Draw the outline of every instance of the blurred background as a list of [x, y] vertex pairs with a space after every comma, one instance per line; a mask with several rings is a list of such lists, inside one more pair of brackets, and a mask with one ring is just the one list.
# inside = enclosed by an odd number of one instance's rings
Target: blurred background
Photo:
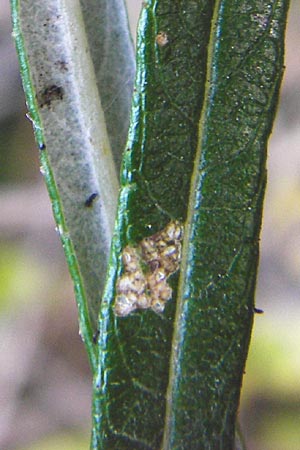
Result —
[[[38, 152], [34, 142], [31, 124], [25, 119], [26, 110], [15, 51], [11, 36], [9, 0], [0, 1], [0, 223], [0, 450], [81, 450], [89, 448], [91, 389], [91, 378], [85, 352], [79, 337], [73, 290], [58, 235], [56, 234], [49, 201], [39, 169]], [[300, 450], [300, 154], [300, 0], [291, 0], [286, 40], [286, 68], [279, 109], [269, 148], [268, 170], [269, 174], [262, 232], [260, 267], [256, 299], [257, 307], [264, 310], [264, 314], [256, 316], [251, 345], [244, 381], [240, 411], [240, 421], [249, 450]], [[131, 27], [134, 32], [142, 0], [128, 0]]]

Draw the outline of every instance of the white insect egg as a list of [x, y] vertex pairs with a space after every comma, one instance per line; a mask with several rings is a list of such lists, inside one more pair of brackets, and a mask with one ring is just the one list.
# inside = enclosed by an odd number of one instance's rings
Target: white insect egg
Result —
[[142, 309], [148, 309], [151, 305], [151, 298], [145, 294], [141, 294], [143, 295], [139, 295], [137, 299], [137, 307], [141, 308]]
[[183, 232], [183, 228], [181, 224], [177, 221], [175, 221], [169, 223], [166, 228], [166, 233], [168, 236], [169, 240], [178, 240], [178, 241], [182, 240]]
[[157, 313], [162, 313], [164, 311], [165, 307], [165, 303], [158, 299], [155, 299], [155, 300], [151, 305], [152, 310]]
[[143, 257], [146, 262], [149, 261], [154, 260], [158, 258], [158, 253], [155, 241], [151, 239], [147, 238], [143, 240], [142, 240], [140, 246], [141, 244], [142, 253]]
[[114, 308], [115, 315], [123, 317], [129, 315], [130, 313], [136, 309], [136, 304], [131, 302], [129, 298], [126, 295], [122, 294], [121, 295], [117, 295]]
[[131, 291], [126, 294], [126, 295], [129, 300], [132, 304], [136, 304], [138, 301], [139, 294], [135, 292]]
[[153, 273], [149, 274], [148, 279], [147, 277], [149, 287], [150, 289], [154, 287], [159, 283], [166, 279], [166, 275], [165, 271], [158, 269], [159, 270], [155, 270]]
[[128, 275], [123, 275], [122, 277], [118, 279], [117, 284], [117, 292], [122, 293], [131, 290], [131, 286], [132, 282], [130, 276]]
[[117, 284], [117, 292], [122, 293], [131, 292], [129, 291], [135, 292], [139, 294], [143, 292], [145, 289], [146, 284], [144, 275], [143, 275], [141, 271], [137, 271], [139, 272], [132, 272], [127, 275], [127, 274], [123, 275], [118, 281]]
[[139, 263], [138, 256], [136, 250], [128, 246], [123, 250], [122, 257], [122, 258], [124, 266], [127, 270], [127, 271], [132, 272], [136, 271], [139, 267]]
[[170, 245], [164, 249], [161, 254], [165, 257], [174, 256], [174, 255], [177, 256], [178, 252], [178, 247], [174, 245]]
[[167, 246], [167, 242], [164, 240], [160, 239], [157, 243], [156, 246], [157, 244], [157, 250], [158, 248], [159, 252], [162, 252]]
[[157, 283], [158, 283], [166, 279], [166, 274], [164, 270], [162, 269], [157, 269], [155, 272], [155, 279]]
[[146, 286], [146, 282], [144, 276], [137, 276], [132, 282], [132, 291], [139, 293], [137, 294], [142, 294], [145, 290]]
[[165, 301], [169, 300], [172, 296], [172, 290], [170, 286], [168, 284], [166, 280], [163, 280], [155, 286], [154, 292], [160, 299]]
[[160, 287], [160, 298], [165, 301], [167, 301], [171, 299], [172, 295], [172, 288], [166, 283]]
[[165, 230], [166, 234], [169, 239], [170, 240], [174, 239], [174, 235], [176, 230], [176, 226], [175, 222], [172, 222], [168, 224]]

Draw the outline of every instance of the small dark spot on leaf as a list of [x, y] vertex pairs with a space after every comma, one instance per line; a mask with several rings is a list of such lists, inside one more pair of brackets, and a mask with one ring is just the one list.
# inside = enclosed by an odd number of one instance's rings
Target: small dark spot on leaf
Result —
[[99, 329], [98, 329], [94, 332], [93, 337], [93, 343], [96, 344], [100, 333]]
[[96, 193], [92, 193], [86, 200], [85, 203], [84, 203], [86, 207], [91, 207], [93, 205], [94, 201], [98, 196], [99, 194], [95, 192]]
[[39, 143], [39, 148], [40, 150], [44, 150], [46, 147], [45, 143]]
[[50, 107], [52, 102], [55, 100], [62, 100], [64, 95], [64, 92], [62, 87], [54, 84], [50, 86], [44, 89], [44, 90], [40, 95], [41, 103], [40, 101], [40, 106], [41, 108], [46, 105], [46, 106]]
[[63, 60], [59, 60], [55, 62], [55, 67], [56, 65], [61, 72], [67, 72], [68, 70], [68, 66], [67, 68], [68, 64]]

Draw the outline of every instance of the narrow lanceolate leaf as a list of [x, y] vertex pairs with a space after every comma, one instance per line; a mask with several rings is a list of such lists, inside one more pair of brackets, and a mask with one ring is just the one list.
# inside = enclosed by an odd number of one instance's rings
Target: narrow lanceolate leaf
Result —
[[252, 326], [254, 303], [254, 292], [258, 258], [258, 244], [265, 179], [266, 146], [274, 115], [283, 68], [283, 39], [288, 1], [194, 1], [151, 0], [144, 3], [138, 33], [137, 76], [127, 150], [124, 157], [116, 232], [114, 237], [107, 284], [100, 312], [99, 365], [94, 385], [94, 427], [91, 447], [95, 449], [139, 449], [148, 450], [233, 449], [235, 424], [242, 378]]
[[[124, 127], [129, 121], [130, 100], [135, 68], [131, 38], [129, 33], [123, 0], [94, 2], [84, 1], [82, 6], [79, 0], [12, 0], [12, 7], [15, 37], [20, 60], [23, 81], [30, 116], [34, 126], [40, 150], [41, 165], [52, 200], [54, 213], [66, 253], [75, 286], [80, 315], [80, 328], [83, 339], [91, 341], [91, 337], [95, 330], [111, 239], [114, 225], [119, 183], [114, 160], [119, 161], [126, 139]], [[108, 51], [112, 56], [113, 62], [109, 65], [110, 79], [101, 76], [101, 65], [107, 69]], [[117, 56], [122, 53], [124, 72], [121, 80], [120, 70], [114, 70]], [[102, 23], [110, 20], [114, 12], [114, 21], [110, 28]], [[97, 46], [105, 45], [106, 53], [97, 51]], [[112, 84], [116, 88], [114, 93], [107, 87]], [[113, 157], [111, 147], [119, 155]], [[114, 35], [117, 26], [119, 35]], [[103, 22], [98, 20], [101, 13]], [[105, 99], [102, 105], [102, 92]], [[85, 328], [90, 331], [86, 335]]]
[[135, 73], [134, 48], [130, 35], [128, 21], [124, 4], [125, 0], [80, 0], [85, 28], [99, 92], [111, 148], [115, 163], [117, 174], [119, 175], [122, 152], [125, 146], [129, 123], [129, 113]]

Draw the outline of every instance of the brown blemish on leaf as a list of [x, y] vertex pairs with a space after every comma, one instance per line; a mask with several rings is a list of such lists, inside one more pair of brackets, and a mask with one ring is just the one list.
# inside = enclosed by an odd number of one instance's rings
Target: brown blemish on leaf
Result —
[[64, 92], [62, 87], [54, 84], [44, 89], [40, 95], [40, 106], [41, 108], [46, 105], [49, 108], [54, 100], [62, 100], [64, 95]]
[[162, 31], [157, 34], [155, 39], [157, 44], [161, 47], [163, 47], [168, 44], [169, 41], [167, 33], [166, 33]]

